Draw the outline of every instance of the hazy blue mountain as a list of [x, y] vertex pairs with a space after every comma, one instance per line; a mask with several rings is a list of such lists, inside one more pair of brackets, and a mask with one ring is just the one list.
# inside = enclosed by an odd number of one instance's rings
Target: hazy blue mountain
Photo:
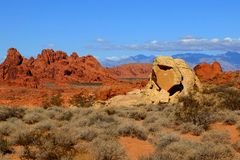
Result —
[[[222, 66], [225, 71], [232, 70], [240, 70], [240, 53], [234, 52], [227, 52], [223, 54], [209, 55], [210, 54], [197, 53], [191, 53], [177, 54], [172, 56], [175, 58], [179, 58], [183, 59], [192, 67], [193, 67], [198, 64], [203, 62], [212, 63], [213, 61], [217, 61], [221, 63]], [[150, 55], [151, 56], [141, 55], [137, 55], [135, 56], [131, 56], [123, 58], [107, 59], [101, 62], [104, 66], [109, 67], [117, 66], [119, 65], [131, 63], [152, 63], [155, 57], [156, 56]]]
[[175, 58], [179, 58], [183, 59], [192, 67], [193, 67], [197, 64], [204, 62], [211, 63], [214, 61], [217, 61], [221, 63], [222, 67], [225, 71], [234, 70], [239, 70], [240, 68], [240, 53], [234, 52], [226, 52], [228, 53], [212, 55], [204, 54], [193, 53], [179, 54], [172, 56]]

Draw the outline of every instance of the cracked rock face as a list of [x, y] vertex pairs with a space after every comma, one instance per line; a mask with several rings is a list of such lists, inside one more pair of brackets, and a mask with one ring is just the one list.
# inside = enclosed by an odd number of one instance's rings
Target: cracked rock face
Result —
[[174, 59], [171, 57], [163, 56], [159, 56], [154, 60], [153, 65], [152, 73], [150, 76], [150, 80], [145, 91], [146, 97], [151, 97], [151, 101], [154, 103], [167, 102], [172, 102], [176, 101], [177, 97], [178, 96], [182, 94], [188, 95], [192, 90], [201, 90], [201, 85], [197, 77], [191, 68], [186, 64], [184, 60], [180, 59]]
[[174, 59], [171, 57], [163, 56], [159, 56], [154, 60], [153, 65], [152, 72], [148, 83], [145, 89], [141, 90], [137, 90], [130, 92], [126, 95], [121, 95], [111, 98], [107, 103], [108, 106], [134, 106], [150, 104], [169, 103], [174, 103], [178, 102], [178, 97], [182, 95], [188, 95], [192, 90], [200, 91], [202, 90], [200, 81], [199, 80], [193, 71], [185, 61], [181, 59]]

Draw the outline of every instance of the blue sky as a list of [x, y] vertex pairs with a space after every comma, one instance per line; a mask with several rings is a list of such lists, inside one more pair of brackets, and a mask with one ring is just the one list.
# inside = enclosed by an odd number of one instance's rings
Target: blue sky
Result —
[[92, 54], [100, 58], [116, 56], [123, 56], [141, 54], [170, 54], [184, 52], [196, 52], [219, 53], [229, 50], [236, 51], [240, 51], [240, 11], [240, 0], [0, 0], [0, 59], [4, 57], [8, 48], [13, 47], [17, 48], [24, 56], [28, 57], [31, 55], [36, 56], [44, 48], [52, 48], [56, 50], [63, 50], [69, 54], [74, 51], [78, 51], [79, 55]]

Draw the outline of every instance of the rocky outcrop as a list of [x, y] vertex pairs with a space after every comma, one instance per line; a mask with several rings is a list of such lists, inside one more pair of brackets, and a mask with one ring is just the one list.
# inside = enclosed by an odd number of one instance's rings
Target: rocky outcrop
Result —
[[155, 60], [154, 59], [152, 72], [149, 83], [148, 82], [147, 88], [145, 92], [151, 97], [152, 93], [154, 96], [154, 103], [164, 102], [175, 101], [175, 97], [181, 94], [188, 95], [191, 91], [196, 90], [201, 90], [201, 85], [197, 77], [190, 67], [186, 64], [184, 60], [180, 59], [174, 59], [171, 57], [160, 56], [155, 59]]
[[115, 67], [109, 68], [107, 68], [107, 70], [109, 73], [109, 74], [118, 79], [131, 78], [149, 78], [149, 76], [151, 72], [152, 68], [152, 64], [145, 64], [137, 63], [133, 63], [131, 64], [127, 64]]
[[4, 62], [3, 61], [3, 65], [6, 65], [17, 66], [22, 64], [23, 58], [19, 52], [14, 48], [10, 48], [9, 50], [8, 48], [8, 53], [6, 58]]
[[195, 90], [196, 91], [201, 91], [202, 89], [201, 84], [198, 78], [195, 74], [193, 70], [181, 59], [174, 59], [171, 57], [164, 56], [160, 56], [155, 59], [153, 63], [152, 72], [150, 76], [150, 79], [145, 89], [141, 90], [137, 90], [130, 92], [125, 96], [117, 96], [113, 98], [108, 101], [109, 106], [116, 105], [120, 102], [124, 102], [124, 104], [131, 106], [143, 104], [153, 104], [166, 103], [170, 102], [173, 103], [177, 102], [179, 96], [183, 95], [187, 95], [191, 92]]
[[109, 74], [94, 57], [89, 55], [87, 56], [79, 57], [75, 52], [69, 57], [65, 52], [61, 51], [55, 51], [51, 49], [45, 49], [38, 55], [36, 59], [32, 57], [28, 59], [24, 58], [16, 49], [10, 48], [8, 51], [7, 57], [4, 62], [0, 66], [0, 71], [1, 77], [0, 81], [5, 82], [12, 85], [18, 85], [26, 87], [35, 88], [40, 87], [49, 82], [70, 84], [71, 83], [89, 83], [93, 82], [106, 83], [111, 82], [116, 80], [111, 76]]
[[8, 52], [7, 56], [5, 60], [0, 66], [0, 71], [1, 77], [0, 81], [6, 81], [8, 84], [13, 85], [17, 85], [29, 87], [33, 88], [37, 88], [39, 84], [37, 79], [33, 76], [30, 68], [29, 67], [31, 64], [34, 60], [31, 58], [28, 60], [22, 57], [20, 53], [15, 49], [14, 48], [10, 48], [8, 51]]
[[203, 63], [199, 64], [194, 67], [194, 70], [196, 74], [202, 82], [203, 81], [207, 81], [211, 79], [212, 79], [217, 76], [223, 72], [220, 63], [215, 61], [211, 64]]
[[215, 62], [211, 64], [203, 63], [199, 64], [196, 66], [194, 68], [196, 75], [199, 77], [200, 81], [201, 81], [207, 84], [222, 85], [227, 85], [235, 87], [240, 89], [240, 71], [233, 71], [223, 72], [222, 68], [219, 62]]

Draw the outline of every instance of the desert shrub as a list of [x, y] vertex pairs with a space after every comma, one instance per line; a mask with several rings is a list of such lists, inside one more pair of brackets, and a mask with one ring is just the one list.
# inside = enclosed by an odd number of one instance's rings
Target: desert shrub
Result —
[[181, 141], [174, 142], [165, 147], [162, 151], [157, 149], [154, 154], [145, 157], [141, 157], [141, 160], [231, 160], [235, 157], [235, 153], [231, 146], [222, 144], [218, 144], [211, 142], [201, 143], [197, 143], [185, 140], [179, 140]]
[[62, 106], [63, 102], [63, 99], [61, 94], [59, 93], [50, 97], [48, 97], [43, 101], [41, 106], [46, 109], [50, 107], [57, 106]]
[[238, 132], [240, 133], [240, 122], [238, 121], [235, 125]]
[[165, 134], [160, 134], [156, 135], [155, 140], [154, 138], [154, 143], [157, 149], [158, 150], [162, 150], [172, 143], [177, 142], [180, 140], [179, 136], [175, 134], [171, 133], [167, 133]]
[[38, 131], [34, 132], [33, 130], [29, 129], [26, 128], [26, 129], [17, 130], [12, 136], [12, 144], [16, 145], [27, 146], [33, 144], [36, 140], [41, 134], [41, 132], [36, 132]]
[[228, 132], [220, 131], [216, 131], [213, 130], [203, 133], [201, 141], [204, 142], [213, 142], [217, 144], [230, 144], [230, 136]]
[[72, 112], [68, 110], [64, 110], [64, 111], [60, 113], [55, 115], [54, 118], [54, 119], [64, 121], [62, 120], [68, 121], [72, 118], [73, 114]]
[[211, 88], [205, 91], [206, 93], [210, 94], [214, 94], [218, 96], [220, 100], [220, 102], [219, 107], [226, 108], [232, 110], [240, 110], [240, 90], [226, 85], [224, 86], [219, 86]]
[[101, 137], [96, 139], [92, 142], [90, 149], [91, 147], [92, 156], [93, 154], [94, 159], [99, 160], [126, 160], [128, 159], [124, 150], [117, 140], [110, 138], [112, 139], [106, 138]]
[[142, 140], [146, 140], [147, 138], [147, 134], [144, 128], [141, 127], [134, 124], [132, 124], [125, 122], [127, 123], [121, 124], [118, 128], [118, 134], [121, 136], [128, 136], [135, 137]]
[[94, 113], [90, 115], [89, 116], [86, 121], [86, 124], [87, 126], [96, 125], [99, 127], [110, 127], [112, 125], [116, 125], [118, 122], [116, 118], [112, 116], [107, 115], [105, 112], [97, 112], [99, 113]]
[[73, 136], [75, 140], [75, 141], [82, 140], [91, 141], [98, 136], [99, 132], [98, 134], [98, 130], [92, 127], [86, 127], [84, 128], [78, 128], [73, 131], [74, 133], [73, 132]]
[[72, 118], [73, 114], [72, 115], [71, 111], [65, 109], [60, 107], [54, 106], [52, 107], [51, 107], [47, 109], [45, 114], [47, 114], [45, 115], [51, 119], [56, 120], [70, 120]]
[[33, 112], [28, 113], [24, 115], [23, 120], [25, 123], [29, 124], [33, 124], [39, 122], [45, 118], [41, 115], [43, 114], [37, 113], [33, 111]]
[[238, 152], [240, 152], [240, 140], [239, 140], [232, 145], [234, 149]]
[[232, 160], [234, 156], [234, 151], [230, 146], [221, 144], [218, 144], [210, 142], [205, 142], [207, 143], [204, 143], [199, 147], [198, 148], [193, 155], [193, 159], [196, 160]]
[[148, 156], [143, 156], [139, 159], [142, 160], [193, 160], [195, 158], [191, 159], [194, 152], [194, 149], [199, 145], [190, 141], [182, 140], [178, 140], [172, 142], [163, 148], [162, 149], [160, 148], [156, 149], [155, 153], [152, 154]]
[[20, 145], [24, 146], [24, 150], [20, 158], [25, 159], [52, 159], [56, 160], [67, 159], [73, 159], [74, 155], [76, 154], [76, 150], [74, 148], [75, 143], [72, 140], [65, 132], [62, 132], [58, 130], [54, 130], [52, 131], [47, 133], [37, 132], [33, 132], [33, 131], [26, 133], [24, 137], [22, 135], [21, 139], [18, 138], [16, 142]]
[[116, 112], [117, 111], [113, 108], [108, 108], [104, 110], [108, 115], [114, 115]]
[[119, 108], [117, 111], [118, 116], [123, 117], [129, 118], [137, 120], [144, 120], [146, 117], [146, 112], [144, 110], [137, 108], [131, 108], [127, 107], [125, 108]]
[[20, 119], [24, 116], [25, 112], [25, 109], [21, 108], [11, 107], [0, 106], [0, 121], [4, 121], [8, 119], [9, 118], [13, 117], [20, 118]]
[[199, 136], [203, 131], [204, 133], [204, 128], [203, 130], [202, 126], [195, 125], [192, 123], [184, 123], [182, 124], [177, 128], [180, 129], [181, 133], [189, 133], [189, 132], [193, 134], [194, 135]]
[[12, 152], [9, 144], [7, 140], [5, 140], [1, 135], [0, 138], [0, 154], [4, 154], [11, 153]]
[[159, 114], [154, 113], [150, 112], [151, 113], [148, 113], [146, 118], [143, 123], [147, 125], [148, 124], [156, 122], [159, 118]]
[[86, 108], [90, 107], [94, 104], [95, 100], [95, 97], [93, 96], [86, 96], [82, 93], [81, 93], [74, 95], [70, 100], [70, 104], [72, 104], [74, 106], [78, 107], [82, 107]]
[[156, 123], [151, 123], [147, 125], [145, 125], [145, 128], [148, 130], [146, 131], [153, 133], [158, 132], [163, 128]]
[[224, 121], [225, 124], [230, 125], [234, 125], [238, 122], [237, 121], [236, 117], [227, 117]]
[[181, 103], [176, 106], [175, 113], [176, 121], [179, 122], [189, 122], [194, 124], [195, 125], [203, 126], [204, 129], [207, 129], [211, 121], [211, 119], [212, 109], [214, 105], [211, 101], [205, 100], [202, 102], [201, 102], [193, 97], [192, 93], [191, 95], [182, 97], [179, 100], [180, 102]]
[[8, 122], [1, 122], [0, 125], [0, 137], [1, 135], [8, 136], [13, 133], [16, 129], [18, 127], [20, 127], [15, 125], [15, 124]]
[[143, 106], [147, 112], [151, 112], [151, 111], [155, 112], [159, 112], [160, 110], [160, 112], [164, 110], [166, 108], [171, 106], [168, 104], [160, 104], [156, 105], [152, 104], [151, 105], [147, 105]]
[[44, 120], [38, 123], [33, 126], [33, 130], [41, 132], [44, 132], [49, 131], [56, 128], [56, 122], [54, 122], [51, 120]]

